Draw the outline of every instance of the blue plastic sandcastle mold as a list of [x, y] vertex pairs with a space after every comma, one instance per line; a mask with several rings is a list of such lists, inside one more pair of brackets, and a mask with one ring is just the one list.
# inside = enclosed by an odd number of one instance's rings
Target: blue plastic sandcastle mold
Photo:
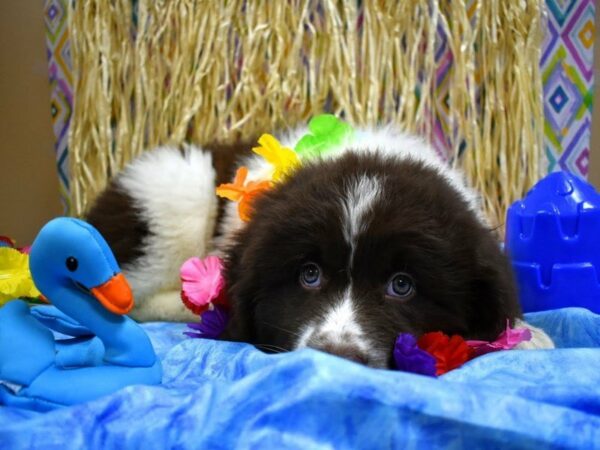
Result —
[[586, 308], [600, 314], [600, 197], [591, 184], [564, 172], [557, 172], [547, 176], [536, 184], [523, 199], [514, 203], [508, 210], [506, 229], [506, 250], [512, 262], [518, 285], [521, 304], [524, 312], [528, 312], [576, 306]]

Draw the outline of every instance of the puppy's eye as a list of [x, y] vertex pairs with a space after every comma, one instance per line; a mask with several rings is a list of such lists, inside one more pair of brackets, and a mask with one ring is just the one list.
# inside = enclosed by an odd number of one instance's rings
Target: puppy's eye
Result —
[[397, 273], [392, 277], [387, 286], [386, 295], [397, 298], [406, 299], [411, 296], [414, 292], [414, 282], [412, 278], [408, 275], [403, 273]]
[[321, 283], [321, 269], [317, 264], [313, 263], [308, 263], [302, 266], [300, 274], [300, 281], [303, 286], [310, 289], [315, 289], [320, 287]]

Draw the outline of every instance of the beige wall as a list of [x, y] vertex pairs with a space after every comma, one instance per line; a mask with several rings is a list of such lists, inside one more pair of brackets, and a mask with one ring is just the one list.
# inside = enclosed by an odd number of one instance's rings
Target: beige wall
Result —
[[[597, 39], [595, 43], [594, 54], [594, 73], [595, 77], [594, 96], [594, 104], [592, 124], [592, 135], [590, 149], [590, 159], [589, 180], [595, 185], [596, 189], [600, 190], [600, 41]], [[600, 6], [596, 7], [596, 29], [600, 28]], [[597, 32], [596, 37], [600, 36]]]
[[0, 235], [9, 235], [23, 245], [30, 243], [41, 226], [51, 217], [61, 214], [62, 208], [59, 198], [58, 179], [54, 164], [53, 136], [50, 111], [50, 91], [45, 46], [44, 6], [42, 1], [22, 0], [2, 0], [0, 19]]

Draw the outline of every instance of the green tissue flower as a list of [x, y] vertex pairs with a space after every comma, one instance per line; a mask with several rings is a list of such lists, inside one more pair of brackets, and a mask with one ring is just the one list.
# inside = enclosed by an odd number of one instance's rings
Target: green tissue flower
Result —
[[352, 139], [354, 132], [353, 128], [348, 124], [340, 120], [336, 116], [329, 114], [322, 114], [311, 119], [308, 125], [309, 133], [302, 137], [298, 142], [295, 148], [296, 153], [303, 159], [309, 159], [322, 156], [334, 149], [339, 147]]

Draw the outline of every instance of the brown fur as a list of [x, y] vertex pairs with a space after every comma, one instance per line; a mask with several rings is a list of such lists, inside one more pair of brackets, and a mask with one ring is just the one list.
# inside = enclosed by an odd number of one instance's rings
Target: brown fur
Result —
[[[349, 154], [337, 160], [317, 163], [300, 169], [289, 181], [256, 200], [254, 215], [229, 253], [226, 264], [226, 283], [234, 315], [225, 337], [271, 348], [293, 349], [302, 328], [339, 301], [351, 281], [360, 324], [369, 338], [382, 351], [390, 355], [394, 340], [401, 331], [417, 335], [437, 330], [471, 339], [494, 340], [505, 326], [507, 321], [520, 316], [511, 270], [491, 231], [483, 226], [460, 195], [436, 172], [417, 162], [401, 161], [379, 156], [360, 156]], [[353, 265], [349, 266], [351, 248], [342, 235], [341, 194], [352, 179], [364, 175], [375, 176], [383, 181], [383, 196], [374, 204], [367, 227], [358, 237]], [[385, 289], [392, 275], [398, 272], [407, 272], [415, 281], [416, 294], [405, 302], [387, 297]], [[300, 270], [306, 262], [316, 263], [322, 268], [324, 281], [320, 289], [307, 289], [299, 283]], [[350, 359], [363, 360], [365, 355], [356, 355]], [[326, 342], [319, 348], [327, 351]], [[343, 357], [349, 357], [345, 348]]]
[[131, 197], [113, 181], [97, 199], [87, 215], [86, 220], [99, 230], [111, 248], [119, 264], [126, 265], [143, 255], [143, 246], [144, 240], [149, 233], [148, 225], [142, 217], [138, 208]]

